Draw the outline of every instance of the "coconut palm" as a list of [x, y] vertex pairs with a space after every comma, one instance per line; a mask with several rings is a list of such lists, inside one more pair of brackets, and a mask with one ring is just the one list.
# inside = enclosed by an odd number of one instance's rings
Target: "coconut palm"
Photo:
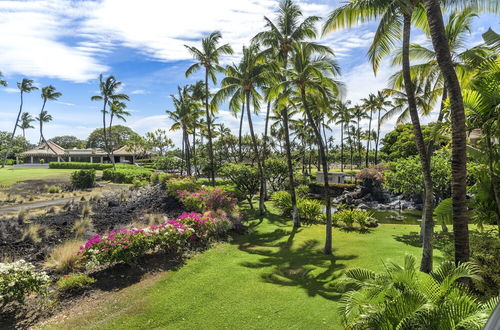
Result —
[[346, 278], [345, 283], [354, 288], [342, 296], [339, 310], [342, 315], [345, 327], [352, 329], [482, 329], [488, 318], [500, 300], [498, 296], [483, 303], [466, 290], [459, 281], [464, 278], [479, 280], [479, 269], [474, 264], [464, 263], [456, 266], [450, 261], [444, 262], [435, 270], [427, 274], [417, 270], [415, 256], [406, 255], [403, 266], [392, 262], [385, 264], [385, 272], [379, 274], [367, 269], [359, 268], [350, 269], [345, 274]]
[[358, 105], [355, 105], [351, 110], [352, 115], [356, 120], [357, 129], [356, 130], [357, 135], [358, 163], [358, 167], [361, 168], [361, 164], [362, 160], [361, 151], [362, 147], [361, 142], [361, 134], [360, 123], [362, 119], [364, 119], [368, 118], [367, 114], [366, 113], [362, 107]]
[[352, 120], [352, 115], [350, 106], [351, 102], [348, 100], [344, 102], [338, 100], [333, 104], [334, 114], [332, 119], [336, 125], [340, 124], [341, 128], [340, 130], [341, 136], [340, 143], [341, 141], [341, 172], [345, 171], [344, 170], [344, 133], [346, 129], [350, 124]]
[[197, 175], [199, 170], [197, 165], [196, 144], [196, 129], [202, 129], [200, 118], [204, 115], [204, 111], [200, 110], [200, 106], [205, 98], [205, 85], [203, 81], [199, 80], [194, 84], [190, 85], [189, 90], [191, 94], [191, 98], [198, 104], [198, 108], [193, 111], [192, 133], [193, 137], [192, 142], [192, 150], [193, 166], [195, 171], [195, 175]]
[[119, 92], [122, 85], [122, 82], [117, 81], [114, 76], [109, 76], [104, 81], [102, 73], [99, 77], [99, 89], [100, 95], [92, 96], [91, 99], [93, 101], [103, 101], [103, 107], [101, 111], [102, 115], [103, 127], [103, 136], [106, 152], [113, 165], [114, 170], [116, 168], [115, 163], [114, 157], [111, 156], [111, 147], [110, 142], [108, 139], [106, 125], [106, 116], [108, 113], [107, 108], [111, 102], [116, 101], [129, 101], [129, 96], [125, 94]]
[[421, 161], [425, 187], [424, 200], [424, 215], [422, 220], [423, 236], [423, 255], [421, 265], [422, 271], [428, 272], [432, 270], [433, 196], [430, 163], [423, 137], [415, 98], [414, 83], [411, 76], [409, 52], [411, 26], [412, 22], [419, 26], [423, 26], [425, 22], [424, 10], [419, 1], [407, 2], [395, 0], [369, 1], [361, 0], [353, 0], [332, 11], [323, 28], [324, 34], [339, 28], [348, 28], [366, 21], [380, 18], [379, 25], [369, 48], [368, 55], [372, 63], [375, 74], [382, 59], [393, 51], [398, 40], [402, 39], [402, 66], [404, 87], [407, 98], [409, 112], [415, 136], [415, 140]]
[[[281, 0], [278, 7], [274, 21], [264, 16], [266, 23], [266, 30], [257, 34], [254, 38], [255, 41], [268, 48], [268, 52], [275, 54], [278, 61], [283, 69], [287, 69], [289, 56], [295, 42], [316, 38], [317, 34], [315, 24], [321, 19], [316, 16], [312, 16], [302, 19], [303, 14], [299, 6], [295, 4], [292, 0]], [[287, 157], [289, 190], [291, 196], [292, 206], [292, 220], [295, 227], [300, 227], [300, 221], [296, 205], [297, 201], [294, 184], [294, 169], [292, 161], [289, 125], [289, 110], [287, 106], [281, 106], [282, 115], [286, 156]], [[280, 75], [279, 80], [284, 81], [288, 78]]]
[[1, 71], [0, 74], [0, 86], [4, 86], [4, 87], [8, 85], [7, 81], [3, 80], [3, 75]]
[[48, 122], [52, 120], [52, 116], [48, 114], [45, 108], [47, 101], [52, 100], [56, 100], [63, 95], [61, 92], [56, 92], [56, 88], [51, 85], [42, 88], [41, 97], [43, 101], [39, 116], [36, 118], [39, 122], [40, 136], [40, 143], [43, 142], [56, 156], [57, 154], [55, 151], [47, 141], [44, 137], [43, 132], [43, 123]]
[[201, 49], [191, 46], [185, 46], [197, 62], [190, 66], [185, 73], [186, 77], [190, 77], [189, 76], [203, 67], [205, 70], [205, 105], [208, 140], [208, 147], [210, 163], [210, 173], [212, 185], [215, 185], [215, 170], [213, 150], [212, 139], [211, 122], [210, 118], [211, 114], [209, 107], [209, 77], [213, 84], [217, 83], [216, 73], [225, 71], [219, 64], [220, 57], [224, 55], [229, 55], [233, 53], [232, 48], [227, 44], [219, 46], [218, 45], [222, 36], [219, 31], [215, 31], [201, 41], [202, 45]]
[[378, 91], [377, 94], [377, 109], [378, 113], [377, 122], [377, 127], [375, 143], [375, 164], [378, 164], [378, 150], [380, 138], [381, 117], [382, 111], [386, 112], [385, 108], [391, 106], [392, 102], [389, 100], [387, 100], [387, 93], [386, 93], [382, 91]]
[[265, 212], [264, 200], [265, 196], [265, 177], [263, 164], [254, 130], [250, 108], [251, 102], [255, 113], [259, 110], [262, 97], [259, 92], [259, 88], [264, 87], [267, 82], [267, 73], [268, 65], [264, 61], [262, 54], [258, 54], [259, 49], [257, 45], [253, 44], [248, 47], [243, 47], [243, 56], [239, 65], [231, 65], [226, 68], [225, 73], [226, 75], [221, 83], [221, 88], [214, 96], [212, 101], [215, 106], [224, 100], [229, 98], [230, 107], [237, 108], [241, 100], [242, 94], [245, 101], [246, 107], [247, 118], [254, 151], [258, 167], [260, 181], [259, 204], [259, 212], [262, 216]]
[[7, 160], [7, 157], [10, 152], [17, 128], [19, 125], [19, 120], [22, 112], [23, 106], [23, 97], [24, 93], [29, 93], [35, 90], [38, 90], [39, 87], [33, 86], [33, 80], [25, 78], [24, 77], [22, 81], [17, 83], [17, 86], [20, 92], [20, 106], [12, 134], [5, 152], [2, 165], [2, 168], [4, 168]]
[[30, 124], [36, 120], [27, 112], [23, 112], [21, 116], [20, 121], [19, 128], [22, 129], [23, 138], [25, 138], [25, 130], [28, 129], [33, 128], [35, 127]]
[[[371, 132], [371, 127], [373, 116], [373, 111], [376, 111], [378, 107], [378, 100], [375, 94], [371, 93], [370, 93], [368, 98], [364, 98], [361, 100], [363, 103], [363, 107], [366, 112], [367, 112], [367, 117], [369, 121], [368, 131]], [[366, 150], [365, 163], [365, 167], [368, 167], [369, 159], [370, 144], [371, 138], [371, 134], [367, 134], [367, 143]]]
[[126, 116], [130, 116], [130, 112], [129, 112], [125, 110], [127, 106], [126, 103], [121, 101], [117, 99], [115, 99], [110, 102], [109, 106], [110, 110], [109, 131], [110, 138], [109, 140], [111, 152], [111, 156], [114, 160], [114, 150], [116, 146], [114, 144], [112, 131], [113, 129], [112, 124], [113, 126], [113, 120], [116, 116], [117, 119], [123, 120], [121, 121], [126, 122]]
[[333, 52], [327, 47], [319, 47], [318, 45], [310, 43], [301, 43], [297, 42], [293, 46], [290, 63], [290, 68], [285, 70], [286, 81], [276, 87], [290, 86], [296, 89], [300, 97], [302, 103], [302, 107], [315, 134], [323, 168], [324, 182], [324, 195], [326, 210], [326, 237], [324, 249], [324, 254], [331, 254], [332, 246], [331, 198], [329, 193], [328, 170], [327, 161], [324, 142], [319, 128], [315, 119], [314, 110], [309, 105], [308, 97], [329, 99], [331, 93], [339, 94], [340, 84], [332, 79], [339, 74], [339, 68], [332, 58]]

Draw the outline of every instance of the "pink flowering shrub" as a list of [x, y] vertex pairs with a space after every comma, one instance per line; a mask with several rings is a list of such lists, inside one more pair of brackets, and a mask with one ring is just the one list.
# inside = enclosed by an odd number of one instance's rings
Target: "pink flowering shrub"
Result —
[[194, 178], [188, 177], [182, 178], [171, 178], [166, 182], [166, 186], [168, 194], [173, 197], [179, 197], [179, 193], [188, 192], [192, 192], [196, 191], [200, 189], [200, 184], [196, 182]]
[[221, 231], [226, 232], [233, 226], [227, 217], [220, 215], [216, 217], [211, 214], [202, 214], [194, 212], [185, 212], [175, 220], [169, 220], [159, 225], [152, 225], [143, 229], [124, 229], [110, 232], [103, 235], [96, 235], [87, 241], [80, 249], [81, 259], [89, 269], [103, 264], [119, 262], [128, 262], [136, 259], [144, 255], [149, 252], [160, 250], [174, 252], [182, 252], [197, 244], [203, 244], [211, 238], [220, 235]]
[[225, 192], [220, 189], [216, 188], [215, 189], [206, 187], [195, 192], [179, 191], [178, 195], [181, 201], [187, 210], [199, 212], [214, 210], [212, 211], [221, 210], [228, 212], [232, 212], [235, 208], [237, 201], [230, 193]]

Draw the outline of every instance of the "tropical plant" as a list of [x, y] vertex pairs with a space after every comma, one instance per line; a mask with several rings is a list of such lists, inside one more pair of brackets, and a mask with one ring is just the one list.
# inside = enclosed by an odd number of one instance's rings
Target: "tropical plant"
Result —
[[22, 133], [24, 139], [25, 137], [25, 130], [28, 129], [33, 128], [35, 127], [31, 125], [31, 123], [36, 120], [27, 112], [23, 112], [21, 116], [20, 121], [19, 128], [22, 129]]
[[7, 157], [10, 153], [17, 128], [19, 125], [19, 120], [22, 112], [23, 106], [23, 97], [24, 93], [29, 93], [39, 88], [33, 85], [33, 80], [25, 78], [16, 84], [20, 92], [20, 105], [19, 110], [11, 137], [8, 141], [6, 150], [5, 151], [3, 159], [2, 168], [4, 168], [7, 160]]
[[345, 283], [354, 288], [342, 296], [339, 310], [343, 317], [345, 327], [353, 329], [482, 329], [489, 315], [500, 300], [497, 296], [483, 303], [472, 295], [461, 283], [460, 278], [479, 279], [477, 266], [469, 263], [464, 263], [456, 266], [450, 261], [443, 262], [437, 269], [428, 273], [419, 272], [416, 267], [417, 260], [414, 256], [406, 255], [403, 266], [392, 262], [385, 264], [385, 273], [376, 273], [370, 270], [359, 268], [350, 269], [345, 273], [346, 277]]
[[246, 199], [253, 210], [253, 204], [252, 199], [254, 195], [258, 192], [260, 184], [259, 175], [258, 170], [253, 166], [241, 164], [236, 164], [228, 163], [221, 166], [221, 172], [222, 176], [229, 179], [235, 185], [236, 189], [237, 196], [236, 196], [239, 200]]
[[185, 46], [197, 62], [190, 66], [185, 73], [186, 77], [190, 77], [189, 76], [203, 67], [205, 70], [205, 110], [208, 138], [208, 147], [210, 163], [210, 176], [212, 180], [212, 185], [215, 185], [215, 169], [213, 149], [212, 134], [211, 121], [212, 109], [209, 108], [209, 77], [214, 85], [217, 81], [216, 74], [224, 70], [219, 64], [220, 57], [224, 55], [229, 55], [233, 53], [233, 51], [229, 44], [225, 44], [220, 46], [218, 45], [222, 36], [219, 31], [212, 32], [208, 37], [201, 39], [202, 48], [201, 49], [191, 46]]

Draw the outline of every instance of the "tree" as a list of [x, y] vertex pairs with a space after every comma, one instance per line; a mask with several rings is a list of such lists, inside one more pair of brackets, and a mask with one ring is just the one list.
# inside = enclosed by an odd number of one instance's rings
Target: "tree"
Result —
[[[361, 100], [363, 103], [363, 108], [368, 112], [369, 110], [369, 114], [367, 117], [369, 120], [368, 132], [372, 132], [371, 131], [371, 125], [373, 117], [373, 111], [376, 111], [378, 107], [378, 101], [376, 96], [372, 93], [370, 93], [368, 98], [365, 98]], [[369, 133], [367, 136], [366, 156], [365, 157], [365, 167], [368, 167], [369, 159], [370, 144], [371, 138], [371, 134]]]
[[15, 158], [15, 155], [26, 150], [32, 146], [26, 139], [21, 136], [15, 136], [13, 140], [11, 134], [6, 131], [0, 131], [0, 154], [6, 153], [8, 146], [11, 145], [10, 151], [7, 155], [7, 158]]
[[[291, 52], [295, 42], [316, 38], [317, 34], [315, 24], [321, 19], [316, 16], [310, 16], [302, 19], [303, 14], [299, 6], [295, 4], [292, 0], [281, 0], [276, 15], [274, 22], [265, 16], [266, 26], [266, 31], [261, 32], [256, 35], [253, 40], [268, 48], [267, 52], [277, 55], [276, 58], [281, 67], [286, 70], [288, 66], [289, 53]], [[292, 220], [295, 227], [300, 227], [300, 221], [297, 209], [297, 199], [294, 184], [294, 178], [290, 139], [289, 124], [289, 109], [285, 104], [281, 109], [282, 126], [284, 134], [285, 148], [287, 159], [289, 179], [289, 190], [292, 201]], [[285, 82], [287, 78], [281, 74], [278, 79]]]
[[245, 101], [247, 117], [255, 156], [257, 161], [257, 166], [259, 173], [260, 186], [259, 201], [259, 212], [262, 216], [265, 212], [264, 198], [265, 198], [265, 182], [264, 166], [261, 157], [253, 124], [250, 108], [251, 103], [255, 113], [260, 107], [259, 101], [263, 98], [259, 93], [259, 88], [266, 85], [267, 64], [264, 62], [264, 58], [258, 54], [258, 48], [255, 44], [248, 47], [243, 47], [243, 57], [239, 65], [231, 65], [226, 68], [226, 76], [221, 83], [221, 89], [213, 96], [213, 103], [217, 106], [223, 99], [231, 98], [230, 103], [234, 109], [238, 107], [242, 94]]
[[[112, 141], [112, 145], [117, 146], [118, 148], [127, 144], [127, 142], [133, 139], [133, 137], [138, 134], [130, 128], [125, 126], [119, 125], [115, 125], [109, 130], [108, 135], [108, 140]], [[97, 148], [106, 149], [106, 143], [104, 137], [104, 128], [97, 128], [88, 136], [86, 146], [88, 148]]]
[[379, 274], [367, 269], [355, 268], [347, 271], [344, 283], [353, 288], [342, 296], [339, 311], [343, 315], [345, 328], [358, 329], [482, 329], [488, 318], [500, 300], [497, 296], [483, 303], [473, 297], [471, 293], [463, 288], [460, 284], [460, 279], [465, 278], [479, 280], [479, 269], [474, 264], [464, 263], [457, 266], [448, 261], [443, 263], [435, 270], [427, 274], [416, 270], [416, 257], [406, 255], [403, 266], [392, 262], [385, 264], [385, 272]]
[[387, 96], [385, 92], [378, 91], [377, 94], [377, 101], [378, 99], [377, 108], [378, 111], [377, 128], [375, 144], [375, 165], [379, 164], [378, 163], [378, 150], [380, 138], [381, 116], [382, 111], [385, 111], [385, 107], [387, 106], [391, 106], [392, 102], [388, 100], [387, 101]]
[[57, 154], [53, 149], [47, 142], [43, 134], [43, 123], [52, 121], [52, 116], [48, 114], [48, 113], [45, 109], [46, 104], [48, 100], [56, 100], [63, 94], [56, 91], [55, 87], [51, 85], [42, 88], [41, 97], [43, 101], [39, 116], [35, 119], [39, 121], [40, 137], [40, 142], [44, 142], [49, 149], [56, 155]]
[[206, 92], [204, 83], [201, 79], [194, 84], [190, 85], [189, 89], [191, 93], [191, 96], [198, 105], [197, 109], [193, 109], [192, 136], [193, 134], [192, 145], [192, 150], [193, 164], [195, 171], [195, 175], [199, 174], [198, 165], [197, 163], [198, 159], [196, 152], [196, 133], [197, 129], [202, 130], [203, 126], [201, 122], [201, 118], [204, 114], [204, 111], [202, 111], [200, 106], [205, 98], [205, 94]]
[[74, 136], [64, 135], [66, 136], [57, 136], [50, 139], [48, 140], [56, 144], [65, 149], [66, 149], [79, 148], [77, 149], [85, 148], [86, 141], [85, 140], [81, 140]]
[[19, 122], [23, 107], [23, 93], [29, 93], [33, 91], [39, 89], [35, 86], [33, 86], [33, 80], [25, 78], [24, 77], [22, 81], [17, 83], [17, 86], [20, 92], [20, 106], [19, 110], [11, 137], [8, 141], [8, 145], [4, 154], [3, 162], [1, 167], [4, 168], [7, 160], [7, 156], [11, 151], [12, 143], [14, 139], [15, 135]]
[[[126, 103], [121, 101], [117, 99], [112, 99], [109, 105], [110, 111], [109, 130], [111, 130], [113, 122], [114, 117], [123, 121], [124, 122], [126, 122], [126, 116], [130, 116], [129, 112], [125, 110], [127, 106]], [[110, 140], [109, 143], [110, 143], [111, 157], [113, 160], [114, 158], [114, 153], [115, 147], [112, 142], [114, 141]]]
[[202, 46], [201, 50], [195, 47], [185, 45], [185, 46], [197, 62], [190, 66], [185, 73], [186, 77], [188, 77], [195, 72], [204, 66], [205, 72], [205, 105], [206, 119], [208, 138], [208, 147], [210, 162], [210, 175], [212, 185], [215, 185], [215, 169], [212, 138], [211, 121], [211, 110], [209, 107], [209, 76], [214, 85], [217, 81], [216, 72], [223, 72], [223, 68], [219, 64], [220, 57], [224, 55], [229, 55], [233, 53], [233, 51], [230, 45], [226, 44], [219, 46], [218, 45], [222, 36], [218, 30], [210, 34], [207, 38], [203, 38], [201, 42]]
[[424, 174], [425, 188], [425, 199], [422, 223], [423, 243], [421, 270], [427, 272], [432, 271], [432, 248], [433, 220], [432, 179], [430, 169], [430, 163], [420, 126], [420, 122], [415, 95], [414, 82], [411, 76], [409, 49], [412, 20], [418, 25], [423, 26], [423, 8], [416, 2], [403, 2], [395, 0], [375, 1], [354, 0], [332, 11], [323, 29], [323, 34], [341, 27], [350, 27], [368, 20], [380, 18], [380, 22], [368, 52], [375, 73], [376, 73], [381, 60], [392, 51], [397, 41], [402, 37], [402, 66], [404, 86], [411, 120]]
[[21, 116], [19, 128], [21, 128], [23, 132], [23, 138], [25, 138], [25, 130], [28, 129], [33, 128], [35, 127], [31, 125], [31, 123], [36, 120], [27, 112], [23, 112]]
[[335, 124], [340, 124], [341, 126], [341, 172], [345, 171], [344, 170], [344, 133], [349, 125], [352, 119], [351, 114], [351, 110], [349, 107], [351, 103], [349, 100], [344, 102], [338, 100], [333, 104], [334, 112], [333, 119]]
[[357, 136], [358, 158], [358, 167], [361, 168], [361, 164], [362, 160], [361, 151], [362, 146], [361, 143], [361, 136], [360, 121], [363, 119], [368, 118], [367, 114], [366, 113], [362, 107], [358, 105], [355, 105], [352, 109], [352, 114], [354, 118], [356, 118], [357, 131], [356, 129]]
[[329, 48], [310, 43], [301, 43], [297, 42], [294, 45], [290, 63], [291, 67], [285, 70], [285, 75], [288, 79], [277, 87], [292, 86], [298, 91], [302, 103], [302, 107], [315, 134], [323, 168], [324, 184], [324, 195], [326, 210], [326, 237], [324, 251], [325, 254], [331, 254], [332, 250], [332, 233], [331, 202], [329, 188], [329, 179], [325, 145], [315, 118], [316, 117], [309, 105], [310, 104], [309, 97], [313, 98], [313, 102], [327, 102], [331, 96], [329, 93], [339, 94], [339, 83], [331, 79], [339, 74], [339, 69], [337, 65], [330, 56], [334, 53]]
[[165, 155], [165, 154], [168, 149], [173, 147], [173, 143], [171, 139], [167, 135], [167, 131], [162, 129], [158, 129], [153, 132], [147, 132], [145, 139], [152, 150], [156, 151], [160, 157]]
[[118, 101], [129, 100], [129, 96], [123, 93], [119, 93], [122, 83], [116, 80], [114, 76], [109, 76], [104, 81], [102, 73], [99, 77], [99, 89], [100, 95], [92, 96], [91, 99], [93, 101], [102, 101], [103, 103], [102, 113], [103, 131], [102, 131], [105, 149], [106, 152], [113, 165], [114, 170], [115, 168], [115, 162], [114, 157], [111, 157], [112, 147], [109, 142], [109, 141], [106, 129], [106, 116], [108, 112], [106, 109], [112, 101]]

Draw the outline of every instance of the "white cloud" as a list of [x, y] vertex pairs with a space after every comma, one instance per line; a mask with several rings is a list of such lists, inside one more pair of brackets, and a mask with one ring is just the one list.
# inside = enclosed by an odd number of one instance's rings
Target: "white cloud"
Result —
[[4, 87], [6, 88], [1, 88], [0, 90], [5, 92], [8, 93], [18, 93], [19, 91], [19, 89], [12, 87]]
[[130, 92], [130, 94], [135, 95], [141, 95], [148, 94], [148, 92], [146, 90], [142, 89], [136, 89], [138, 90], [134, 90]]

